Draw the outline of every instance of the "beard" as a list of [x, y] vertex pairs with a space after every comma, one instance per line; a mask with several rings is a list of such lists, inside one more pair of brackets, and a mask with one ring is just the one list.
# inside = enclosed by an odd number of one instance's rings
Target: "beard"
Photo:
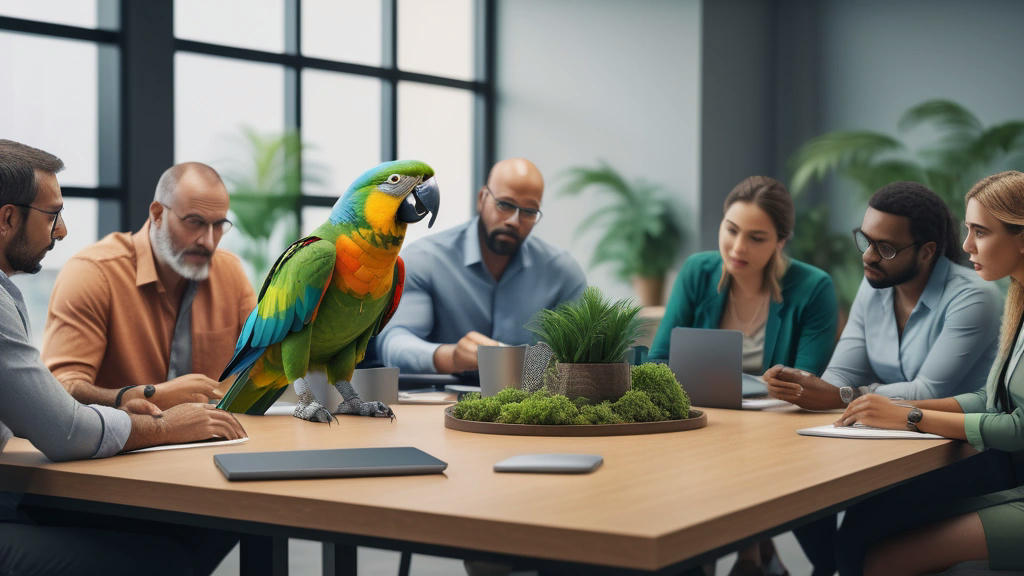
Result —
[[33, 254], [25, 233], [26, 229], [23, 226], [12, 239], [5, 252], [5, 257], [13, 271], [31, 274], [36, 274], [42, 270], [41, 262], [47, 252], [54, 248], [56, 240], [51, 239], [51, 242], [47, 248], [39, 253]]
[[878, 280], [874, 280], [867, 278], [869, 285], [876, 289], [881, 289], [896, 286], [906, 282], [913, 278], [918, 274], [920, 267], [916, 258], [911, 264], [896, 272], [891, 274], [885, 272], [877, 263], [872, 264], [865, 266], [886, 275]]
[[479, 227], [484, 239], [486, 247], [493, 253], [504, 256], [511, 255], [517, 252], [522, 240], [515, 232], [503, 229], [494, 230], [488, 233], [484, 228], [483, 222], [481, 220]]
[[185, 261], [186, 254], [200, 254], [209, 257], [213, 256], [210, 252], [202, 248], [175, 250], [170, 234], [164, 227], [150, 223], [150, 240], [157, 258], [171, 267], [174, 272], [186, 279], [196, 281], [202, 281], [208, 278], [209, 274], [210, 263], [194, 264]]

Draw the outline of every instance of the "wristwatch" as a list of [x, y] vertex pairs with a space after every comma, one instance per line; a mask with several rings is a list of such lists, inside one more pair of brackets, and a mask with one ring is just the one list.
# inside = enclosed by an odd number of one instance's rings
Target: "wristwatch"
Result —
[[145, 386], [143, 392], [145, 398], [151, 398], [155, 394], [156, 390], [154, 385], [150, 384]]
[[856, 389], [850, 386], [844, 386], [839, 389], [840, 397], [843, 403], [848, 406], [857, 395]]
[[923, 414], [920, 408], [915, 407], [911, 407], [910, 411], [908, 412], [906, 425], [907, 429], [916, 432], [920, 432], [918, 425], [921, 421], [923, 417]]

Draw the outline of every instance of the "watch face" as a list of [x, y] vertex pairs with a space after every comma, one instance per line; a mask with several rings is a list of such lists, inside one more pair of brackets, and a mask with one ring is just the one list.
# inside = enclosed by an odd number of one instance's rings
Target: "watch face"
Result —
[[853, 391], [852, 387], [846, 386], [840, 388], [840, 395], [841, 399], [845, 404], [849, 404], [853, 399]]
[[922, 411], [918, 408], [914, 407], [910, 411], [907, 416], [908, 422], [915, 424], [919, 423], [922, 419], [923, 415]]
[[144, 389], [144, 398], [148, 398], [152, 397], [155, 393], [156, 390], [154, 385], [146, 385]]

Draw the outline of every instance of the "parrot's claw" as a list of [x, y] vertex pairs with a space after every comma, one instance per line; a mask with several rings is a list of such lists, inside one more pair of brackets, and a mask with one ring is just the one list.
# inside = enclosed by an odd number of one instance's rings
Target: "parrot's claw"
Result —
[[353, 397], [340, 403], [333, 414], [350, 414], [375, 417], [388, 417], [393, 421], [396, 417], [392, 409], [381, 401], [363, 401], [357, 397]]
[[325, 406], [313, 397], [312, 393], [306, 392], [300, 395], [299, 401], [293, 413], [294, 417], [308, 421], [325, 423], [338, 422], [336, 417], [327, 410]]

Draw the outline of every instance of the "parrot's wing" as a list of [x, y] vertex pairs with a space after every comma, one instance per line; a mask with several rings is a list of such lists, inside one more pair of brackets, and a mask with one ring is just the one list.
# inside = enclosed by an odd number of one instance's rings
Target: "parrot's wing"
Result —
[[398, 307], [404, 289], [405, 273], [404, 262], [401, 257], [397, 257], [394, 268], [394, 273], [391, 291], [391, 298], [388, 306], [382, 313], [376, 328], [374, 332], [374, 336], [380, 333], [394, 315]]
[[298, 239], [280, 256], [268, 274], [259, 294], [257, 306], [248, 317], [237, 342], [234, 355], [221, 376], [221, 380], [251, 365], [267, 347], [280, 342], [290, 333], [299, 331], [315, 318], [321, 300], [328, 287], [336, 263], [336, 252], [333, 243], [314, 236]]

